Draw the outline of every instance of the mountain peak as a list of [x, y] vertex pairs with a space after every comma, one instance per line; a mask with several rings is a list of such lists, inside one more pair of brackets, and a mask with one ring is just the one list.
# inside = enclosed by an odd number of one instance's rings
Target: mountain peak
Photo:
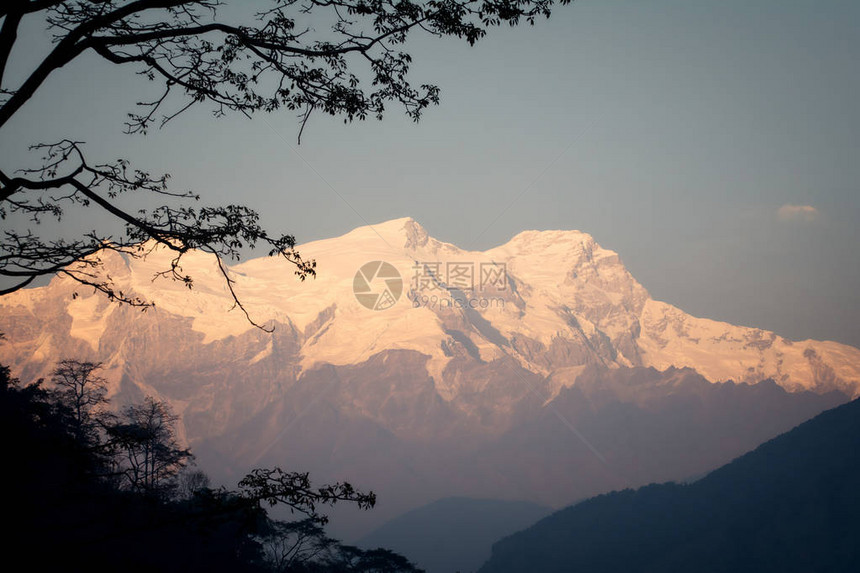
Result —
[[361, 244], [364, 246], [373, 245], [374, 249], [388, 251], [388, 257], [404, 256], [406, 260], [426, 256], [435, 256], [440, 253], [459, 254], [463, 252], [459, 247], [433, 238], [421, 224], [411, 217], [405, 217], [359, 227], [334, 240], [340, 244], [344, 238], [351, 243]]
[[413, 249], [426, 245], [430, 238], [426, 230], [414, 219], [410, 217], [405, 217], [381, 222], [364, 225], [353, 230], [342, 237], [352, 240], [359, 240], [382, 241], [390, 247], [396, 249], [404, 248]]
[[524, 230], [514, 236], [509, 242], [515, 242], [532, 241], [542, 239], [550, 239], [583, 240], [594, 241], [591, 235], [579, 230], [547, 229], [549, 230]]
[[525, 230], [512, 237], [507, 243], [498, 247], [519, 252], [539, 252], [543, 253], [564, 251], [573, 248], [588, 250], [601, 249], [592, 236], [587, 233], [577, 230]]
[[412, 217], [402, 217], [373, 224], [368, 224], [367, 227], [371, 227], [382, 233], [387, 233], [391, 232], [398, 233], [408, 228], [415, 227], [422, 228], [420, 224]]

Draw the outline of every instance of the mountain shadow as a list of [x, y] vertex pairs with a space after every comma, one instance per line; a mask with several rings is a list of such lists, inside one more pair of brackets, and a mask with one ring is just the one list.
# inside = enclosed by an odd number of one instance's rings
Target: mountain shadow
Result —
[[560, 572], [646, 571], [755, 572], [860, 571], [860, 519], [860, 399], [821, 414], [713, 472], [689, 486], [670, 483], [602, 495], [557, 512], [529, 528], [494, 544], [490, 560], [480, 569], [480, 573], [498, 573], [523, 571]]
[[[338, 516], [335, 535], [354, 541], [409, 510], [448, 497], [516, 499], [556, 508], [609, 491], [705, 474], [806, 420], [847, 400], [841, 393], [788, 392], [770, 380], [756, 384], [711, 383], [692, 370], [636, 368], [609, 370], [594, 368], [582, 373], [546, 405], [542, 396], [528, 390], [547, 381], [515, 377], [507, 365], [487, 365], [487, 370], [464, 372], [493, 380], [483, 395], [476, 393], [474, 399], [445, 401], [434, 391], [433, 380], [421, 372], [424, 363], [413, 352], [382, 353], [367, 365], [318, 368], [305, 373], [302, 383], [283, 388], [281, 397], [246, 424], [210, 440], [192, 444], [201, 466], [211, 473], [217, 483], [236, 483], [245, 467], [282, 465], [300, 467], [329, 482], [349, 475], [351, 482], [378, 492], [386, 501], [372, 511]], [[500, 413], [491, 406], [506, 402], [510, 412]], [[587, 445], [604, 456], [602, 462]]]
[[494, 541], [530, 525], [550, 513], [550, 508], [528, 502], [457, 497], [442, 499], [410, 511], [390, 521], [357, 542], [360, 547], [388, 547], [412, 561], [429, 573], [446, 573], [475, 571], [490, 555], [491, 546]]

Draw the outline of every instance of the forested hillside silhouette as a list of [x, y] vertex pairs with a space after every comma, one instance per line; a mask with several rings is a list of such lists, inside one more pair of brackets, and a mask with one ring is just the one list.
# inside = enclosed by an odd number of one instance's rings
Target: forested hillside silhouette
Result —
[[669, 483], [601, 495], [551, 515], [530, 528], [498, 542], [480, 573], [532, 571], [550, 572], [653, 572], [691, 571], [704, 572], [840, 572], [860, 570], [860, 488], [860, 398], [823, 413], [689, 485]]
[[[264, 468], [254, 469], [241, 481], [237, 490], [213, 489], [204, 474], [194, 468], [192, 452], [180, 446], [174, 427], [175, 418], [167, 404], [151, 397], [116, 411], [108, 408], [105, 383], [97, 376], [99, 364], [66, 360], [57, 367], [52, 380], [24, 384], [11, 376], [8, 368], [0, 365], [0, 433], [4, 455], [2, 486], [7, 496], [3, 513], [9, 528], [4, 536], [4, 558], [32, 570], [97, 571], [164, 571], [301, 572], [345, 571], [414, 573], [420, 570], [403, 557], [384, 549], [364, 550], [345, 545], [325, 535], [327, 519], [320, 509], [338, 503], [350, 503], [367, 510], [375, 505], [375, 494], [356, 491], [348, 482], [314, 487], [307, 474]], [[266, 507], [282, 504], [290, 508], [298, 519], [291, 522], [275, 520], [267, 516]]]

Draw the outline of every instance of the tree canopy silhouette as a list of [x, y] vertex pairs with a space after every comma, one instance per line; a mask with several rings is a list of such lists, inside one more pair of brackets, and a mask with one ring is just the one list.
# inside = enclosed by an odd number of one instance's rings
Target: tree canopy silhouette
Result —
[[[382, 119], [389, 103], [399, 105], [416, 122], [428, 106], [439, 103], [439, 87], [428, 83], [412, 85], [409, 72], [413, 57], [403, 48], [413, 31], [475, 43], [493, 26], [535, 22], [538, 17], [549, 17], [555, 0], [272, 0], [254, 14], [251, 2], [237, 2], [227, 17], [220, 0], [7, 0], [0, 10], [0, 132], [56, 71], [90, 53], [142, 75], [161, 87], [128, 114], [126, 132], [144, 135], [153, 125], [162, 126], [192, 106], [209, 103], [216, 116], [292, 110], [301, 118], [298, 137], [313, 112], [342, 117], [347, 122], [373, 117]], [[171, 264], [158, 274], [192, 285], [193, 279], [182, 269], [181, 259], [191, 248], [217, 255], [221, 271], [236, 304], [244, 311], [222, 259], [236, 259], [243, 247], [265, 246], [270, 256], [280, 256], [293, 264], [300, 279], [315, 275], [315, 262], [304, 260], [295, 249], [295, 238], [288, 234], [274, 234], [260, 226], [257, 212], [239, 204], [210, 207], [193, 207], [197, 194], [170, 192], [167, 176], [135, 168], [128, 159], [90, 160], [82, 143], [71, 137], [56, 142], [32, 142], [32, 149], [43, 156], [35, 168], [0, 164], [0, 218], [16, 215], [44, 225], [4, 230], [0, 243], [0, 276], [6, 281], [0, 295], [25, 287], [38, 277], [60, 273], [120, 301], [143, 307], [152, 302], [121, 291], [102, 270], [99, 251], [115, 250], [137, 258], [145, 256], [152, 245], [161, 245], [174, 253]], [[54, 45], [17, 86], [11, 84], [8, 72], [10, 60], [22, 44], [18, 34], [22, 21], [39, 17], [53, 34]], [[126, 226], [122, 234], [96, 229], [78, 236], [63, 237], [56, 225], [65, 210], [73, 207], [94, 209]], [[150, 206], [134, 213], [120, 199], [133, 193], [150, 195]]]
[[98, 418], [98, 409], [107, 404], [107, 384], [105, 379], [98, 375], [97, 371], [101, 368], [101, 363], [67, 359], [61, 361], [52, 373], [52, 380], [59, 402], [67, 405], [71, 416], [71, 424], [77, 439], [82, 443], [95, 443], [98, 438], [97, 434], [100, 426]]
[[[96, 364], [69, 360], [58, 366], [54, 380], [57, 390], [46, 389], [42, 380], [26, 385], [11, 376], [7, 367], [0, 365], [0, 443], [5, 453], [0, 485], [7, 494], [3, 515], [13, 527], [4, 535], [4, 552], [10, 561], [20, 561], [37, 570], [96, 571], [179, 571], [330, 572], [338, 571], [419, 573], [419, 569], [402, 556], [382, 549], [365, 550], [345, 545], [328, 536], [321, 526], [327, 521], [319, 508], [345, 502], [367, 510], [375, 504], [375, 494], [361, 492], [344, 483], [313, 486], [307, 474], [257, 469], [244, 478], [238, 490], [212, 489], [200, 470], [179, 471], [191, 456], [172, 439], [174, 418], [164, 404], [150, 398], [125, 408], [116, 416], [98, 416], [88, 405], [78, 410], [81, 380], [95, 381]], [[265, 507], [282, 503], [303, 516], [299, 521], [287, 522], [269, 518]], [[97, 420], [100, 431], [81, 433], [77, 412], [87, 421]], [[173, 487], [179, 477], [188, 478], [184, 488]], [[69, 379], [76, 380], [70, 387], [59, 384]], [[98, 381], [89, 388], [98, 394]]]
[[160, 496], [167, 492], [172, 491], [175, 485], [175, 478], [187, 463], [191, 455], [190, 451], [181, 447], [175, 432], [175, 427], [178, 417], [172, 413], [166, 402], [147, 397], [142, 403], [129, 405], [122, 409], [118, 418], [105, 426], [109, 445], [114, 452], [113, 461], [113, 473], [121, 477], [121, 482], [130, 490], [150, 495]]

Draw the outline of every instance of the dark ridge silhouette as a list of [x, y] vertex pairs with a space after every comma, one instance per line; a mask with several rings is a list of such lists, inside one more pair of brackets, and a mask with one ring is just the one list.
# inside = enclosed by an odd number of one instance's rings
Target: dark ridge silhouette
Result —
[[550, 508], [529, 502], [456, 497], [439, 500], [408, 512], [390, 521], [357, 542], [362, 547], [388, 547], [405, 556], [429, 573], [452, 573], [459, 570], [463, 573], [477, 570], [490, 555], [491, 546], [494, 541], [530, 525], [551, 512]]
[[860, 399], [821, 414], [713, 472], [691, 485], [668, 483], [602, 495], [557, 512], [529, 528], [494, 544], [490, 560], [480, 569], [480, 573], [495, 573], [528, 571], [555, 572], [675, 571], [720, 572], [840, 572], [860, 570], [860, 489]]

